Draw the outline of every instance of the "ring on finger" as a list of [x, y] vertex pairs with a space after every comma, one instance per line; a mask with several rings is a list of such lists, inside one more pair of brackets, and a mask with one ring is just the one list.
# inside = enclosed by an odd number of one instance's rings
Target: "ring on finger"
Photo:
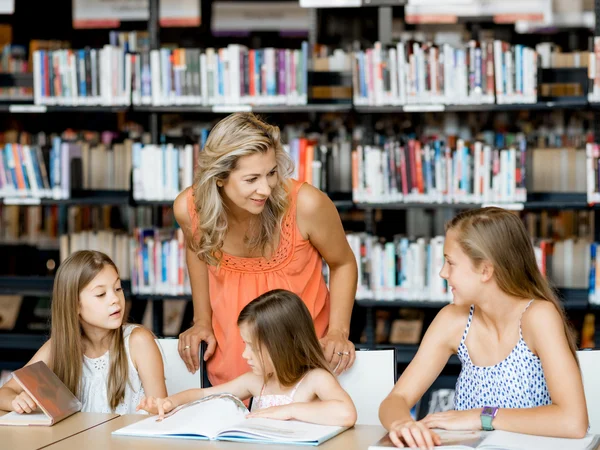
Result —
[[184, 348], [184, 350], [188, 350], [192, 347], [190, 345], [186, 345]]
[[340, 351], [336, 352], [339, 356], [347, 356], [351, 353], [349, 352], [338, 352]]
[[341, 358], [336, 365], [333, 371], [336, 372], [339, 367], [341, 362]]

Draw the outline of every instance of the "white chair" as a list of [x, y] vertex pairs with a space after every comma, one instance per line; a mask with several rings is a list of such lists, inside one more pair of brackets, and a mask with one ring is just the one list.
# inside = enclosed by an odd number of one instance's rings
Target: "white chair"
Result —
[[350, 369], [339, 376], [338, 381], [351, 397], [357, 409], [357, 424], [374, 425], [380, 425], [379, 416], [379, 406], [392, 389], [396, 381], [396, 354], [394, 349], [370, 350], [357, 350], [355, 363]]
[[165, 381], [168, 395], [172, 395], [187, 389], [198, 388], [202, 388], [202, 377], [203, 365], [201, 364], [200, 370], [193, 374], [188, 371], [184, 362], [181, 358], [178, 351], [178, 339], [155, 339], [163, 357]]
[[582, 350], [577, 352], [577, 354], [582, 374], [584, 390], [588, 412], [588, 416], [590, 427], [589, 432], [593, 434], [600, 434], [600, 384], [599, 380], [600, 370], [600, 350]]

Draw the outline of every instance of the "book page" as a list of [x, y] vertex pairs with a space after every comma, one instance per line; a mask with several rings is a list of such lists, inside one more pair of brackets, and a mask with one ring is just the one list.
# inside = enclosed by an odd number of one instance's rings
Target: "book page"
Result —
[[25, 426], [30, 425], [50, 425], [51, 419], [42, 412], [41, 411], [28, 414], [19, 414], [15, 412], [11, 412], [1, 417], [0, 418], [0, 425], [21, 425]]
[[230, 437], [251, 439], [256, 438], [260, 439], [262, 438], [279, 442], [318, 442], [338, 434], [346, 428], [343, 427], [319, 425], [296, 421], [283, 421], [271, 419], [246, 419], [219, 433], [219, 438], [225, 438]]
[[599, 437], [595, 435], [589, 435], [582, 439], [573, 439], [536, 436], [496, 430], [490, 433], [484, 440], [479, 448], [484, 449], [491, 449], [522, 450], [532, 449], [557, 450], [577, 450], [594, 449], [598, 442]]
[[114, 434], [138, 436], [177, 437], [193, 437], [214, 439], [221, 429], [226, 428], [230, 425], [245, 420], [248, 411], [240, 400], [229, 394], [218, 394], [193, 402], [178, 407], [169, 413], [160, 421], [157, 416], [152, 416], [146, 419], [123, 428], [114, 432]]
[[[454, 449], [463, 449], [465, 450], [477, 448], [479, 444], [484, 440], [485, 433], [476, 431], [449, 431], [436, 429], [435, 432], [439, 435], [443, 445], [434, 447], [437, 449], [449, 450]], [[387, 434], [373, 445], [369, 446], [369, 450], [382, 450], [390, 448], [396, 448], [389, 437], [389, 434]]]

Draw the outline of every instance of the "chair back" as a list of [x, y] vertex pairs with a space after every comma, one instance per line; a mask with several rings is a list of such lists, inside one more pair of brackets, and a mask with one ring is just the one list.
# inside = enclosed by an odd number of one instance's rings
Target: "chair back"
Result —
[[338, 379], [341, 385], [348, 393], [352, 399], [357, 410], [357, 424], [374, 425], [380, 425], [379, 416], [379, 406], [391, 391], [396, 381], [396, 353], [394, 348], [378, 350], [357, 350], [354, 365], [347, 371], [341, 374]]

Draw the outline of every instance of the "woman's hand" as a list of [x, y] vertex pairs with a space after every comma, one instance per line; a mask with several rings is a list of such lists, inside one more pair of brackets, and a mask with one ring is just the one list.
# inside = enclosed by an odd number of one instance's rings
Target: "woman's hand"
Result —
[[204, 361], [208, 360], [213, 354], [216, 348], [216, 341], [211, 324], [197, 323], [179, 335], [178, 350], [180, 355], [190, 372], [194, 373], [199, 370], [199, 357], [200, 343], [203, 341], [207, 342], [207, 348], [204, 354]]
[[136, 408], [136, 411], [144, 410], [151, 414], [158, 414], [160, 420], [164, 419], [164, 414], [169, 412], [174, 409], [176, 405], [174, 403], [169, 397], [163, 398], [148, 397], [144, 397], [140, 402]]
[[19, 394], [13, 399], [11, 404], [14, 411], [20, 414], [27, 413], [32, 413], [37, 409], [37, 405], [33, 399], [24, 391]]
[[355, 347], [353, 343], [349, 341], [344, 333], [337, 331], [330, 331], [327, 335], [320, 340], [320, 342], [324, 352], [325, 358], [329, 363], [331, 368], [335, 375], [339, 375], [352, 366], [355, 360]]
[[469, 410], [459, 411], [454, 410], [430, 414], [420, 421], [429, 428], [435, 428], [458, 431], [471, 430], [481, 430], [481, 421], [480, 417], [481, 409], [473, 409]]
[[294, 418], [293, 411], [293, 404], [287, 405], [270, 407], [262, 409], [252, 412], [245, 417], [249, 419], [252, 418], [264, 418], [280, 420], [290, 420]]
[[413, 420], [409, 420], [407, 421], [396, 421], [390, 426], [389, 437], [395, 446], [400, 447], [404, 447], [428, 449], [432, 449], [436, 446], [441, 445], [441, 439], [435, 432], [431, 430], [422, 422], [417, 422]]

